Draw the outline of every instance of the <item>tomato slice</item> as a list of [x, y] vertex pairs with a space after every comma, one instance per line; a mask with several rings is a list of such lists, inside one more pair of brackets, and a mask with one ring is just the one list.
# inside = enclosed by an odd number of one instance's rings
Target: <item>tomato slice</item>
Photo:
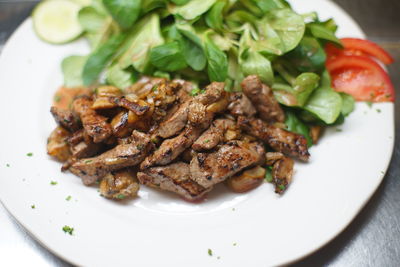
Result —
[[390, 101], [394, 102], [395, 91], [389, 76], [383, 68], [371, 58], [365, 56], [347, 55], [339, 55], [334, 58], [326, 62], [326, 67], [331, 75], [333, 88], [338, 91], [350, 94], [358, 101], [386, 102]]
[[355, 38], [342, 38], [341, 41], [344, 47], [344, 49], [339, 48], [330, 43], [327, 44], [326, 49], [327, 54], [329, 60], [334, 58], [340, 55], [359, 55], [370, 56], [375, 58], [379, 60], [386, 65], [391, 64], [395, 61], [394, 60], [389, 53], [385, 51], [385, 50], [375, 43], [368, 40], [359, 39]]

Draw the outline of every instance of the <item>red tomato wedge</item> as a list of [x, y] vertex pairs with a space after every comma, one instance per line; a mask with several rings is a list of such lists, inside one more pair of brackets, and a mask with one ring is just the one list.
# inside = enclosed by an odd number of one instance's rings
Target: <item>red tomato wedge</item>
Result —
[[376, 43], [366, 40], [354, 38], [342, 38], [341, 41], [345, 49], [341, 49], [330, 43], [328, 43], [326, 47], [326, 51], [328, 56], [328, 59], [332, 59], [337, 56], [342, 55], [367, 55], [375, 58], [387, 65], [393, 63], [394, 59], [390, 56], [391, 55], [378, 45]]
[[381, 102], [394, 101], [395, 91], [389, 76], [381, 66], [372, 59], [366, 56], [348, 55], [339, 55], [334, 58], [327, 61], [326, 66], [327, 70], [330, 72], [332, 80], [332, 85], [336, 91], [344, 92], [351, 95], [358, 101], [366, 101]]

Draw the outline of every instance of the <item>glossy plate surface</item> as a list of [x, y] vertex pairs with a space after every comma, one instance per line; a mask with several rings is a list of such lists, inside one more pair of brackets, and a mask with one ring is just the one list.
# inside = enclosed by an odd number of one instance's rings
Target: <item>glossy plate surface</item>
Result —
[[[371, 107], [363, 103], [358, 103], [355, 112], [347, 119], [345, 124], [328, 130], [319, 144], [311, 149], [311, 161], [307, 164], [296, 163], [294, 182], [283, 197], [275, 196], [271, 185], [265, 184], [248, 194], [232, 194], [221, 185], [211, 193], [207, 201], [200, 204], [187, 203], [171, 194], [163, 193], [142, 187], [139, 199], [120, 204], [101, 198], [96, 188], [83, 186], [80, 180], [68, 173], [60, 173], [60, 164], [51, 160], [46, 153], [46, 139], [55, 125], [49, 111], [54, 92], [62, 82], [60, 63], [65, 56], [73, 54], [85, 54], [88, 50], [87, 44], [82, 40], [63, 46], [50, 45], [42, 42], [33, 33], [31, 19], [24, 22], [7, 43], [0, 58], [0, 82], [2, 101], [0, 108], [2, 127], [0, 142], [0, 199], [13, 216], [38, 240], [46, 247], [71, 263], [88, 266], [231, 266], [268, 266], [288, 263], [311, 253], [331, 240], [347, 226], [372, 195], [382, 180], [391, 158], [394, 141], [394, 107], [392, 103], [376, 104]], [[317, 10], [322, 20], [333, 16], [339, 25], [339, 36], [365, 37], [363, 33], [353, 20], [333, 3], [322, 0], [295, 0], [291, 3], [299, 14]], [[66, 225], [74, 227], [74, 234], [70, 236], [61, 230]], [[208, 249], [212, 250], [214, 256], [208, 256]], [[50, 181], [57, 181], [58, 185], [50, 185]]]

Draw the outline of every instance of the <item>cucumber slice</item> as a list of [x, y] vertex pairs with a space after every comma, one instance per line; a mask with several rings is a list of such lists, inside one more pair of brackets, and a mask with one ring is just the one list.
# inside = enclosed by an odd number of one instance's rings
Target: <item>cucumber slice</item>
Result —
[[78, 13], [81, 7], [80, 5], [75, 2], [68, 0], [45, 0], [37, 5], [32, 14], [34, 29], [38, 36], [44, 41], [55, 44], [62, 44], [71, 41], [80, 36], [83, 30], [78, 20]]

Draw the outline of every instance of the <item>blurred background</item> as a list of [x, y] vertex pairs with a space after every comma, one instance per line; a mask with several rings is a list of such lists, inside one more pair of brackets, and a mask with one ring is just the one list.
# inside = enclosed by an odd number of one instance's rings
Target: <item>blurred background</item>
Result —
[[[400, 110], [399, 101], [396, 101], [396, 134], [395, 149], [391, 164], [383, 182], [373, 197], [362, 211], [344, 232], [334, 240], [316, 253], [293, 265], [294, 266], [379, 266], [399, 266], [400, 258], [400, 145], [399, 137], [400, 133]], [[333, 0], [355, 19], [370, 39], [385, 48], [397, 61], [388, 68], [399, 100], [400, 94], [400, 0]], [[23, 229], [6, 211], [0, 203], [0, 266], [71, 266], [49, 252], [27, 234]], [[39, 0], [0, 0], [0, 53], [5, 42], [22, 21], [28, 17]]]

